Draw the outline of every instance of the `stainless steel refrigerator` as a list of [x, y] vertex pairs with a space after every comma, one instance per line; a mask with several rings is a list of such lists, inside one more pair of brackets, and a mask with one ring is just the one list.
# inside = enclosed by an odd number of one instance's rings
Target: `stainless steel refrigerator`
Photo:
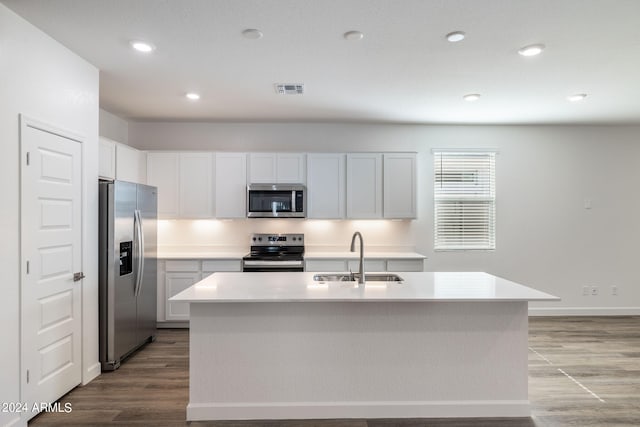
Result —
[[102, 370], [116, 370], [120, 365], [121, 361], [142, 345], [155, 339], [156, 330], [157, 288], [157, 188], [123, 181], [99, 181], [99, 245], [99, 293], [100, 359]]

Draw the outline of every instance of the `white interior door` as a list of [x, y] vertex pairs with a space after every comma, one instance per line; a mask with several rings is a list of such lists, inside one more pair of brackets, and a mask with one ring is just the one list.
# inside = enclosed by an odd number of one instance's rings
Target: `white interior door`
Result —
[[[22, 386], [21, 399], [31, 410], [34, 403], [53, 402], [81, 382], [81, 279], [74, 280], [74, 273], [82, 272], [82, 217], [81, 144], [79, 139], [62, 133], [28, 119], [21, 118], [21, 258], [22, 264], [21, 287], [21, 379]], [[29, 419], [38, 412], [28, 414]]]

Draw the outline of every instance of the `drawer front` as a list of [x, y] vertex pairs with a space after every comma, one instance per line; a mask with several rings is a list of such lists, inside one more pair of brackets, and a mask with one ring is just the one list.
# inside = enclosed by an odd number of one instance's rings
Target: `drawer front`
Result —
[[343, 272], [347, 271], [346, 266], [345, 260], [305, 260], [305, 270], [312, 272]]
[[180, 272], [200, 272], [200, 260], [165, 260], [165, 271], [169, 272], [173, 271]]
[[394, 272], [419, 272], [424, 271], [424, 260], [387, 260], [387, 271]]
[[241, 260], [203, 260], [202, 263], [202, 269], [203, 273], [222, 272], [238, 272], [242, 270], [241, 264]]
[[[382, 272], [386, 271], [386, 264], [385, 260], [368, 260], [365, 258], [364, 262], [364, 266], [365, 272]], [[359, 260], [348, 260], [348, 269], [353, 272], [357, 272], [359, 268]]]

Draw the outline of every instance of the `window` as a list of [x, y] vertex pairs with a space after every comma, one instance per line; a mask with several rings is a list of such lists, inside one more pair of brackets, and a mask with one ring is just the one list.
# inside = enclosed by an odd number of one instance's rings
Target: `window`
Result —
[[488, 250], [495, 249], [495, 152], [450, 152], [444, 151], [434, 151], [434, 201], [435, 213], [434, 217], [435, 233], [434, 249], [439, 250]]

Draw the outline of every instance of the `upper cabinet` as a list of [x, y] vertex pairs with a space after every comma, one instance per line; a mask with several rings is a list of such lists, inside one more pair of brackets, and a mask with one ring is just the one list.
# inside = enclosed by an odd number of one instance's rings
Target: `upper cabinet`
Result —
[[215, 216], [219, 218], [246, 218], [246, 161], [246, 153], [215, 153]]
[[346, 173], [345, 167], [346, 161], [346, 155], [342, 153], [332, 154], [314, 154], [307, 155], [307, 218], [337, 219], [344, 218], [346, 211], [345, 207]]
[[180, 153], [170, 152], [149, 152], [147, 159], [147, 170], [148, 184], [158, 187], [158, 214], [160, 218], [208, 218], [213, 217], [213, 154], [206, 152], [184, 152]]
[[347, 200], [346, 208], [347, 214], [347, 218], [354, 219], [374, 219], [383, 217], [382, 178], [383, 178], [382, 161], [382, 154], [376, 153], [355, 153], [351, 154], [347, 154], [347, 188], [346, 194]]
[[250, 153], [248, 161], [249, 173], [248, 175], [249, 183], [306, 183], [306, 155], [298, 153]]
[[115, 179], [116, 175], [116, 143], [109, 139], [100, 136], [99, 141], [99, 167], [98, 174], [100, 178], [109, 179]]
[[146, 158], [146, 152], [138, 150], [132, 147], [118, 143], [116, 146], [116, 179], [131, 182], [143, 184], [147, 184], [147, 174], [146, 169], [147, 165]]
[[182, 218], [210, 218], [214, 216], [213, 205], [213, 154], [209, 152], [184, 152], [179, 154], [178, 201], [179, 205], [178, 216]]
[[246, 218], [246, 189], [248, 183], [307, 183], [307, 217], [315, 219], [413, 219], [417, 217], [417, 178], [416, 153], [312, 153], [306, 154], [276, 153], [148, 152], [147, 157], [147, 173], [148, 183], [159, 188], [158, 209], [160, 218]]
[[383, 162], [384, 166], [383, 173], [383, 208], [384, 218], [403, 219], [415, 219], [417, 216], [416, 204], [417, 206], [417, 188], [416, 157], [416, 153], [385, 153], [383, 156]]
[[149, 152], [147, 156], [147, 184], [158, 187], [158, 216], [161, 218], [177, 218], [179, 215], [179, 187], [178, 183], [179, 173], [179, 154], [166, 152]]
[[146, 152], [138, 150], [127, 145], [119, 143], [104, 137], [99, 137], [99, 177], [106, 179], [116, 179], [131, 182], [144, 184], [147, 182], [146, 161]]

